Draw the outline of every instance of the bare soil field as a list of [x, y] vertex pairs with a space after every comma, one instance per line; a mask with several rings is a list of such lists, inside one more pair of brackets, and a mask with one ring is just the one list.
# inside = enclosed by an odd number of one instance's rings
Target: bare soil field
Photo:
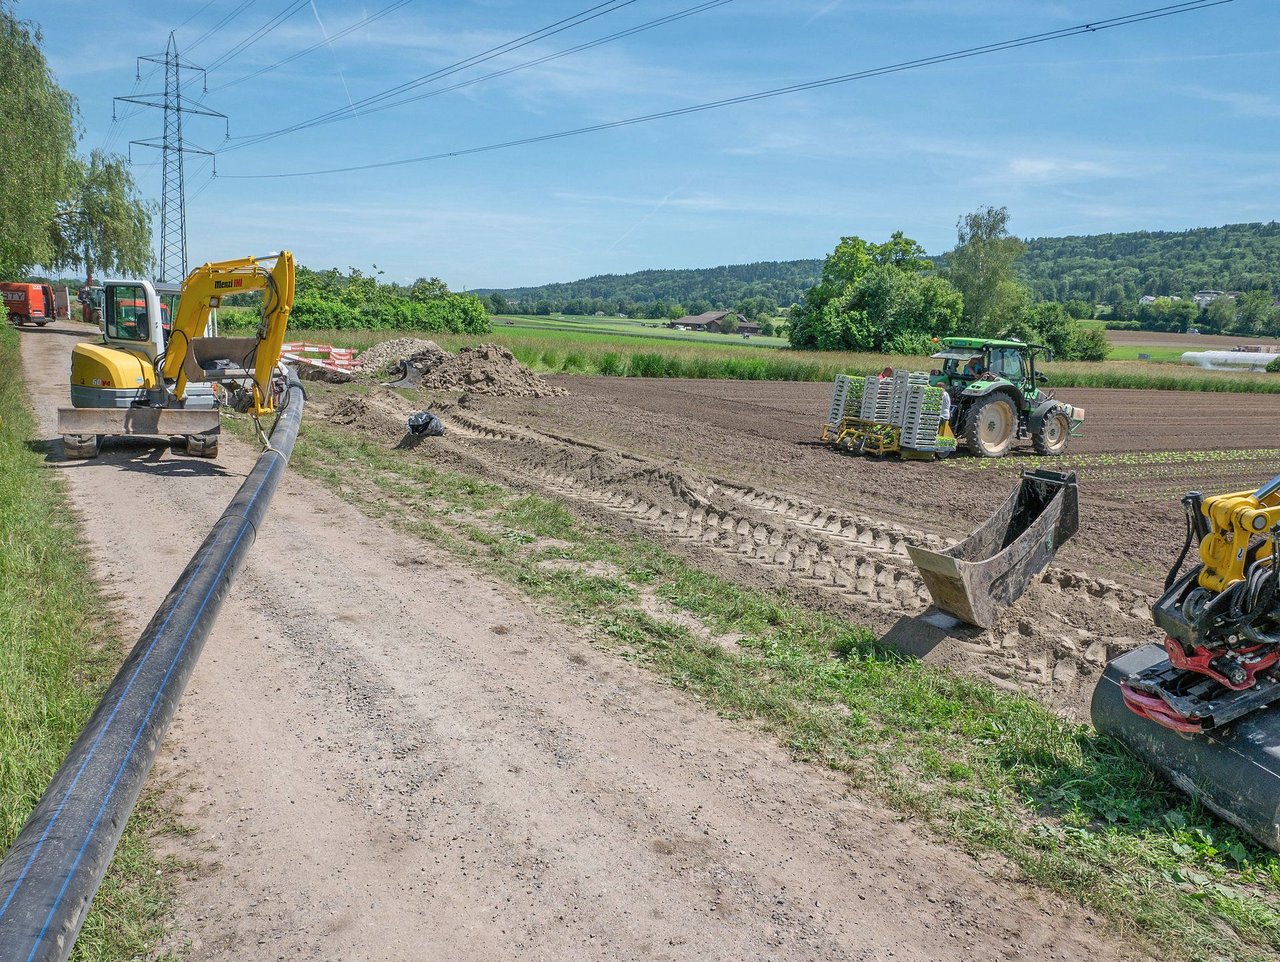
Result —
[[[171, 944], [186, 959], [815, 959], [1121, 959], [1136, 954], [1100, 936], [1079, 908], [1027, 890], [995, 866], [918, 835], [908, 821], [853, 799], [839, 776], [793, 762], [782, 747], [717, 717], [639, 667], [594, 649], [584, 638], [440, 550], [367, 518], [326, 488], [289, 473], [217, 623], [158, 763], [190, 832], [168, 844], [199, 867], [183, 884]], [[646, 524], [676, 541], [697, 527], [709, 556], [725, 564], [731, 539], [778, 538], [770, 571], [802, 541], [864, 560], [852, 571], [871, 609], [917, 593], [897, 554], [904, 533], [886, 524], [824, 525], [811, 510], [696, 477], [697, 491], [662, 465], [506, 427], [499, 412], [473, 415], [454, 395], [447, 444], [429, 453], [520, 476], [626, 525]], [[110, 442], [95, 462], [63, 462], [52, 429], [54, 407], [66, 403], [67, 353], [84, 328], [62, 325], [23, 333], [24, 367], [55, 470], [67, 482], [98, 575], [106, 584], [124, 632], [137, 632], [254, 462], [252, 449], [227, 437], [217, 462], [190, 459], [153, 444]], [[355, 405], [313, 402], [313, 410], [392, 440], [402, 433], [406, 398], [384, 390]], [[568, 410], [604, 410], [584, 391], [543, 412], [549, 425], [572, 431]], [[689, 498], [704, 507], [673, 521], [668, 507]], [[816, 578], [826, 554], [809, 561]]]
[[1051, 466], [1078, 472], [1082, 497], [1082, 529], [1025, 597], [990, 631], [944, 625], [930, 610], [928, 593], [906, 554], [907, 543], [941, 545], [965, 536], [1016, 487], [1020, 470], [1041, 462], [1032, 456], [983, 461], [964, 456], [931, 463], [864, 459], [835, 452], [815, 441], [829, 401], [825, 385], [563, 377], [552, 379], [570, 393], [541, 399], [488, 397], [437, 392], [409, 397], [376, 387], [367, 397], [344, 397], [340, 406], [316, 405], [317, 415], [393, 443], [411, 411], [427, 406], [442, 416], [450, 432], [431, 447], [433, 458], [553, 496], [610, 526], [651, 537], [738, 582], [777, 590], [875, 629], [889, 642], [914, 655], [1032, 694], [1069, 718], [1086, 719], [1089, 695], [1105, 663], [1119, 652], [1157, 638], [1148, 615], [1153, 596], [1182, 543], [1184, 527], [1179, 497], [1187, 490], [1222, 491], [1254, 487], [1276, 472], [1280, 398], [1094, 390], [1061, 392], [1089, 411], [1089, 434]]
[[1229, 349], [1242, 345], [1267, 345], [1272, 349], [1280, 349], [1280, 339], [1261, 337], [1251, 337], [1240, 335], [1198, 335], [1151, 331], [1123, 331], [1107, 330], [1107, 336], [1113, 345], [1134, 345], [1158, 347], [1183, 347], [1187, 350]]

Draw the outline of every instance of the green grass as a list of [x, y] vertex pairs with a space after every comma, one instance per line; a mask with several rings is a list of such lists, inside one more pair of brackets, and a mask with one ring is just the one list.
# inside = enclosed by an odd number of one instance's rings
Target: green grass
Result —
[[1160, 363], [1179, 363], [1184, 352], [1194, 349], [1188, 347], [1150, 346], [1135, 344], [1112, 345], [1110, 352], [1109, 360], [1116, 361], [1126, 360], [1137, 361], [1140, 354], [1150, 355], [1144, 361]]
[[[63, 488], [28, 441], [38, 436], [27, 404], [18, 353], [19, 333], [6, 323], [0, 331], [0, 467], [0, 851], [7, 850], [117, 669], [122, 656], [120, 643], [106, 615], [107, 605], [95, 582]], [[88, 917], [72, 958], [107, 962], [150, 955], [171, 912], [173, 865], [154, 856], [147, 840], [160, 830], [174, 830], [172, 819], [153, 790], [148, 790], [131, 820]]]
[[[584, 627], [601, 647], [645, 666], [721, 714], [778, 739], [798, 757], [845, 772], [858, 792], [972, 853], [995, 852], [1009, 859], [1015, 877], [1067, 897], [1104, 918], [1113, 931], [1171, 960], [1263, 960], [1280, 951], [1280, 857], [1260, 848], [1174, 790], [1115, 744], [1084, 727], [1066, 722], [1024, 697], [1001, 693], [987, 684], [909, 660], [881, 647], [867, 630], [707, 573], [644, 538], [623, 537], [576, 520], [560, 502], [511, 490], [490, 480], [435, 467], [428, 458], [383, 447], [350, 432], [309, 420], [294, 453], [293, 468], [327, 484], [367, 514], [455, 552], [460, 559], [518, 587], [564, 621]], [[639, 602], [646, 593], [703, 624], [704, 634], [652, 615]], [[553, 559], [580, 562], [584, 570], [538, 564]], [[741, 639], [731, 646], [716, 642], [716, 634]]]

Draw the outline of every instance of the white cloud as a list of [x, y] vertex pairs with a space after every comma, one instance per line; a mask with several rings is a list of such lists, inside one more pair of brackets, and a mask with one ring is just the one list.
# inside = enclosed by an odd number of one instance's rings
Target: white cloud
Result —
[[1006, 172], [1009, 177], [1017, 181], [1043, 183], [1092, 178], [1105, 178], [1117, 176], [1119, 172], [1115, 169], [1099, 162], [1090, 160], [1076, 160], [1038, 156], [1019, 156], [1011, 159], [1007, 165]]

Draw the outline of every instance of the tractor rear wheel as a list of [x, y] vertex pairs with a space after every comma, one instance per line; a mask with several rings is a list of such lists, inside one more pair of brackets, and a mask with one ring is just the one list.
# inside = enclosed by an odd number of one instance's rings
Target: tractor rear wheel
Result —
[[978, 401], [970, 413], [966, 431], [966, 441], [971, 452], [980, 457], [1003, 457], [1011, 448], [1017, 426], [1017, 414], [1012, 400], [1006, 394], [994, 393]]
[[1050, 411], [1033, 430], [1033, 442], [1036, 453], [1043, 456], [1060, 456], [1065, 452], [1070, 436], [1070, 420], [1065, 412], [1059, 409]]

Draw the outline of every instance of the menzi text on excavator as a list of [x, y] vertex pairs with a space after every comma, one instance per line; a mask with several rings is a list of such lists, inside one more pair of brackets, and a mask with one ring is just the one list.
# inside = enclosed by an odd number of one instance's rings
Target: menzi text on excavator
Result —
[[[1182, 788], [1272, 848], [1280, 849], [1280, 674], [1280, 480], [1279, 475], [1257, 489], [1207, 497], [1194, 491], [1183, 498], [1187, 522], [1186, 541], [1166, 580], [1164, 593], [1153, 606], [1153, 620], [1166, 635], [1163, 646], [1147, 645], [1113, 660], [1093, 696], [1092, 713], [1096, 728], [1119, 739]], [[1192, 546], [1197, 547], [1199, 562], [1182, 571]]]
[[[106, 281], [96, 293], [95, 313], [102, 328], [102, 342], [76, 344], [71, 363], [71, 406], [58, 408], [58, 428], [67, 457], [95, 457], [106, 436], [131, 435], [183, 438], [188, 455], [216, 457], [220, 427], [220, 402], [257, 417], [274, 412], [273, 383], [294, 298], [294, 260], [289, 251], [206, 264], [192, 271], [183, 283], [176, 309], [167, 311], [152, 283], [139, 279]], [[217, 337], [209, 329], [210, 313], [218, 307], [223, 296], [263, 290], [261, 319], [253, 337]]]

